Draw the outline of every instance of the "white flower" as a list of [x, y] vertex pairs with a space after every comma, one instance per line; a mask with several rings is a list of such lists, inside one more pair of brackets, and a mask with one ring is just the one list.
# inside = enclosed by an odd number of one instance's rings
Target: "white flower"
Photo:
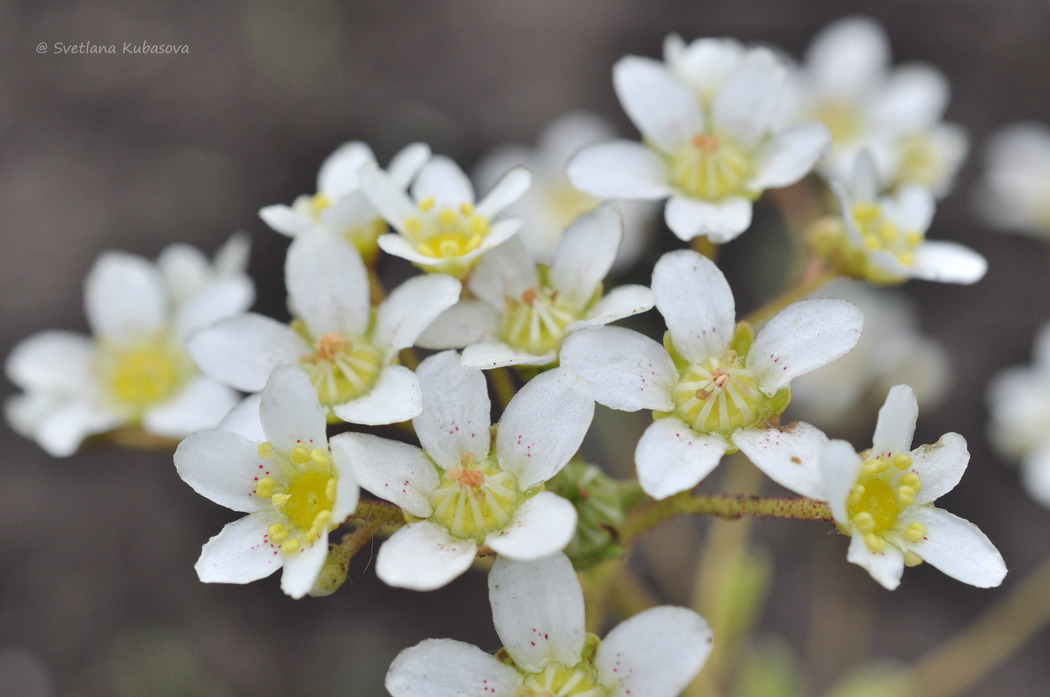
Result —
[[417, 370], [423, 394], [423, 411], [412, 421], [423, 449], [365, 434], [346, 434], [333, 439], [333, 449], [353, 462], [361, 487], [401, 507], [411, 522], [381, 546], [377, 560], [377, 575], [390, 585], [421, 590], [439, 588], [467, 570], [482, 546], [514, 559], [532, 560], [563, 550], [574, 536], [577, 514], [570, 502], [543, 489], [543, 483], [561, 470], [577, 450], [592, 420], [594, 405], [587, 383], [566, 368], [547, 371], [527, 383], [511, 401], [492, 435], [490, 428], [490, 404], [483, 372], [462, 366], [456, 353], [449, 350], [426, 359]]
[[209, 260], [199, 249], [184, 243], [171, 244], [161, 251], [157, 259], [157, 265], [165, 280], [172, 300], [178, 306], [188, 301], [209, 284], [231, 278], [246, 279], [250, 248], [250, 239], [246, 232], [237, 232], [217, 250], [213, 260]]
[[700, 38], [686, 44], [682, 38], [674, 34], [666, 36], [663, 47], [664, 61], [671, 72], [691, 86], [702, 104], [707, 108], [711, 107], [722, 84], [741, 64], [747, 55], [747, 49], [737, 40], [730, 38]]
[[260, 396], [249, 398], [214, 430], [194, 433], [180, 444], [173, 458], [179, 475], [199, 494], [247, 516], [227, 525], [205, 545], [195, 567], [202, 582], [245, 583], [264, 578], [283, 566], [282, 589], [291, 597], [300, 598], [312, 589], [328, 553], [327, 535], [355, 510], [359, 494], [352, 470], [338, 452], [329, 452], [325, 413], [305, 372], [293, 366], [275, 368]]
[[1050, 507], [1050, 324], [1041, 329], [1035, 340], [1032, 365], [1011, 367], [995, 377], [989, 386], [988, 401], [990, 416], [989, 433], [992, 442], [1003, 455], [1021, 461], [1021, 480], [1028, 494], [1043, 506]]
[[590, 381], [597, 401], [612, 408], [628, 411], [652, 409], [656, 417], [637, 445], [635, 457], [640, 484], [647, 494], [660, 499], [695, 486], [716, 466], [725, 452], [746, 449], [747, 444], [762, 437], [768, 421], [778, 416], [788, 405], [791, 379], [821, 366], [848, 352], [858, 340], [863, 317], [849, 302], [831, 299], [809, 299], [790, 305], [764, 325], [756, 336], [748, 323], [739, 323], [734, 330], [735, 303], [727, 281], [714, 263], [689, 249], [665, 254], [654, 267], [652, 290], [668, 328], [664, 347], [636, 332], [616, 327], [601, 327], [578, 332], [567, 338], [561, 351], [561, 363]]
[[430, 639], [401, 652], [391, 665], [385, 684], [392, 697], [458, 697], [477, 694], [492, 697], [539, 697], [548, 696], [599, 697], [677, 697], [702, 668], [712, 648], [712, 632], [702, 617], [690, 609], [669, 606], [653, 607], [621, 623], [602, 640], [585, 631], [583, 594], [569, 559], [560, 554], [530, 563], [498, 558], [488, 578], [494, 624], [509, 660], [500, 660], [474, 646], [450, 639]]
[[195, 334], [188, 345], [191, 356], [205, 374], [243, 391], [254, 392], [261, 390], [275, 365], [301, 365], [309, 375], [323, 405], [345, 422], [373, 425], [405, 421], [420, 413], [419, 384], [411, 370], [396, 363], [399, 350], [411, 346], [424, 328], [444, 310], [453, 305], [459, 297], [460, 283], [447, 275], [416, 276], [392, 291], [373, 314], [366, 270], [356, 250], [325, 229], [317, 228], [298, 235], [289, 248], [285, 269], [290, 309], [298, 319], [290, 326], [253, 312], [233, 317]]
[[814, 241], [819, 253], [830, 259], [842, 274], [880, 284], [902, 283], [910, 278], [949, 283], [972, 284], [984, 277], [988, 264], [983, 256], [960, 244], [940, 241], [926, 241], [925, 235], [933, 216], [935, 206], [933, 198], [925, 188], [917, 185], [901, 186], [893, 196], [879, 197], [878, 176], [873, 158], [867, 150], [856, 158], [852, 180], [847, 185], [835, 180], [830, 183], [840, 201], [842, 220], [823, 229]]
[[[103, 253], [89, 271], [84, 287], [85, 309], [92, 337], [64, 331], [46, 331], [27, 338], [16, 346], [5, 364], [8, 378], [27, 393], [10, 398], [5, 405], [6, 417], [14, 429], [38, 442], [52, 456], [70, 456], [87, 436], [123, 426], [139, 427], [151, 433], [178, 439], [196, 430], [214, 427], [239, 399], [234, 391], [197, 373], [185, 350], [190, 332], [248, 308], [255, 295], [250, 279], [219, 261], [214, 269], [198, 258], [190, 263], [184, 246], [162, 252], [163, 268], [143, 258], [115, 251]], [[202, 263], [193, 278], [173, 278], [165, 272]]]
[[516, 219], [496, 219], [498, 214], [522, 196], [529, 186], [531, 173], [520, 167], [508, 171], [482, 200], [475, 205], [475, 192], [468, 178], [454, 161], [437, 155], [423, 167], [411, 189], [412, 199], [386, 174], [373, 164], [367, 164], [359, 170], [362, 189], [376, 208], [399, 234], [385, 234], [379, 238], [379, 246], [389, 254], [401, 257], [430, 272], [443, 272], [461, 278], [469, 272], [482, 254], [510, 238], [518, 229], [520, 221]]
[[787, 413], [821, 425], [825, 429], [846, 426], [865, 414], [874, 412], [889, 389], [902, 381], [913, 386], [921, 407], [927, 408], [940, 404], [952, 382], [950, 358], [941, 343], [933, 337], [921, 333], [918, 313], [908, 297], [886, 288], [874, 288], [865, 283], [842, 280], [822, 291], [818, 296], [842, 298], [856, 305], [864, 315], [864, 330], [858, 344], [845, 356], [792, 382], [792, 402]]
[[623, 58], [614, 66], [614, 85], [623, 108], [644, 137], [644, 143], [616, 141], [586, 148], [569, 163], [568, 177], [579, 189], [608, 198], [649, 199], [670, 198], [664, 212], [667, 225], [681, 239], [687, 241], [704, 234], [718, 244], [735, 238], [751, 224], [752, 203], [765, 189], [788, 186], [808, 173], [830, 143], [826, 127], [814, 121], [799, 123], [783, 130], [775, 130], [773, 121], [785, 75], [785, 68], [769, 49], [749, 49], [715, 85], [709, 104], [700, 97], [692, 85], [659, 61], [633, 56]]
[[956, 433], [945, 434], [936, 443], [911, 449], [918, 411], [915, 395], [906, 384], [892, 388], [879, 414], [871, 449], [858, 454], [849, 443], [835, 439], [822, 447], [819, 458], [829, 507], [839, 528], [851, 538], [847, 560], [865, 568], [878, 583], [891, 590], [898, 586], [905, 565], [913, 566], [925, 561], [959, 581], [979, 587], [999, 586], [1006, 572], [1003, 558], [985, 535], [972, 523], [931, 505], [933, 501], [957, 485], [970, 459], [965, 440]]
[[[323, 227], [339, 234], [356, 247], [365, 260], [372, 261], [378, 252], [377, 238], [388, 230], [385, 222], [361, 190], [358, 171], [363, 164], [377, 162], [371, 148], [363, 142], [355, 141], [343, 144], [323, 162], [318, 175], [316, 195], [300, 195], [291, 206], [279, 205], [266, 206], [259, 211], [260, 217], [277, 232], [293, 237], [317, 226]], [[391, 184], [404, 191], [430, 156], [429, 147], [421, 143], [414, 143], [401, 150], [391, 161], [387, 171]]]
[[1043, 238], [1050, 236], [1050, 128], [1040, 123], [1018, 123], [1005, 128], [994, 136], [986, 149], [984, 181], [980, 200], [985, 219], [994, 226]]
[[[556, 119], [542, 131], [534, 148], [521, 145], [505, 145], [485, 156], [475, 169], [475, 179], [481, 189], [490, 189], [503, 173], [516, 166], [525, 166], [532, 174], [532, 183], [522, 198], [505, 209], [507, 215], [518, 217], [523, 221], [517, 233], [539, 263], [550, 264], [563, 230], [582, 214], [596, 208], [602, 200], [573, 187], [565, 173], [565, 168], [572, 155], [584, 147], [614, 138], [614, 131], [606, 120], [587, 112], [572, 112]], [[621, 201], [616, 203], [623, 216], [623, 239], [613, 268], [626, 268], [638, 259], [649, 236], [655, 211], [652, 203], [641, 201]]]
[[537, 268], [532, 256], [518, 235], [485, 255], [470, 277], [468, 287], [478, 299], [462, 301], [438, 317], [420, 338], [419, 345], [429, 348], [465, 348], [462, 359], [464, 365], [486, 369], [510, 365], [548, 365], [555, 362], [564, 337], [584, 327], [604, 324], [650, 309], [653, 305], [652, 292], [643, 286], [627, 285], [616, 288], [603, 297], [602, 281], [612, 265], [623, 233], [619, 215], [611, 204], [581, 216], [562, 235], [549, 267]]
[[968, 140], [962, 127], [940, 122], [949, 99], [950, 85], [940, 71], [926, 64], [913, 63], [890, 70], [890, 47], [883, 28], [873, 20], [862, 17], [852, 17], [833, 22], [815, 37], [807, 52], [805, 63], [793, 74], [785, 100], [785, 110], [791, 118], [814, 118], [825, 124], [831, 132], [832, 149], [818, 167], [822, 174], [829, 179], [847, 177], [857, 154], [865, 148], [872, 150], [891, 188], [907, 183], [921, 184], [940, 197], [947, 193], [968, 149]]

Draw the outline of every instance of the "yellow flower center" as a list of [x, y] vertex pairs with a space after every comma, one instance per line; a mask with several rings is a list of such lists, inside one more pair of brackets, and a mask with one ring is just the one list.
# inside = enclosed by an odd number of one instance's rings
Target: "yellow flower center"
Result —
[[171, 397], [187, 382], [193, 371], [184, 352], [161, 335], [126, 346], [104, 346], [102, 352], [102, 365], [103, 381], [112, 397], [121, 405], [129, 409], [139, 418], [147, 409]]
[[382, 356], [379, 350], [365, 339], [351, 340], [336, 332], [328, 332], [313, 343], [316, 352], [300, 357], [300, 364], [310, 377], [322, 405], [330, 407], [348, 402], [365, 394], [372, 388], [382, 368]]
[[525, 498], [513, 474], [502, 469], [494, 458], [490, 456], [478, 461], [472, 453], [464, 453], [460, 464], [442, 473], [438, 487], [430, 494], [429, 501], [433, 509], [431, 521], [444, 527], [456, 538], [481, 540], [491, 532], [502, 529], [510, 520], [515, 510]]
[[857, 140], [863, 136], [866, 125], [866, 120], [862, 111], [858, 109], [854, 103], [845, 101], [828, 100], [817, 105], [811, 116], [821, 122], [828, 128], [831, 136], [833, 147], [840, 148]]
[[900, 160], [895, 178], [895, 184], [901, 184], [907, 182], [918, 183], [931, 188], [938, 184], [943, 176], [945, 165], [931, 138], [924, 134], [916, 134], [903, 138], [898, 144], [900, 155]]
[[272, 524], [268, 531], [268, 541], [287, 554], [295, 553], [317, 541], [337, 526], [340, 521], [332, 521], [332, 508], [337, 494], [337, 476], [327, 449], [323, 450], [299, 445], [286, 455], [274, 451], [272, 444], [266, 442], [259, 445], [259, 456], [265, 461], [259, 465], [260, 475], [256, 480], [255, 494], [261, 498], [269, 499], [284, 521]]
[[726, 136], [698, 134], [671, 156], [669, 161], [672, 181], [676, 188], [695, 198], [717, 201], [730, 196], [745, 196], [753, 199], [754, 194], [746, 190], [746, 185], [751, 176], [753, 167], [750, 155]]
[[546, 665], [542, 672], [525, 674], [523, 684], [515, 693], [514, 697], [609, 697], [610, 693], [606, 687], [598, 683], [596, 671], [590, 663], [583, 662], [569, 668], [555, 661]]
[[[456, 209], [450, 207], [435, 211], [436, 203], [434, 198], [430, 197], [419, 203], [419, 215], [408, 218], [405, 222], [406, 235], [414, 244], [418, 252], [437, 261], [455, 260], [478, 249], [488, 234], [491, 227], [489, 219], [476, 213], [473, 204], [463, 203]], [[471, 265], [467, 264], [460, 275], [465, 275]], [[446, 269], [447, 264], [440, 267]]]
[[500, 336], [507, 344], [534, 354], [542, 354], [559, 347], [569, 324], [581, 318], [581, 312], [571, 307], [557, 292], [541, 284], [540, 286], [527, 289], [519, 298], [507, 298], [507, 308], [502, 316], [499, 332]]
[[[915, 496], [921, 488], [921, 481], [918, 475], [910, 469], [914, 461], [910, 455], [902, 453], [891, 456], [884, 456], [868, 459], [864, 462], [855, 484], [851, 489], [847, 504], [850, 530], [861, 534], [868, 548], [875, 553], [881, 553], [889, 543], [902, 548], [901, 538], [909, 542], [917, 542], [925, 538], [926, 530], [921, 523], [913, 522], [905, 526], [898, 522], [901, 513], [915, 502]], [[905, 562], [912, 565], [922, 562], [915, 552], [905, 551]]]
[[[387, 223], [378, 214], [372, 220], [343, 228], [337, 231], [352, 245], [357, 249], [364, 261], [368, 263], [374, 260], [378, 253], [378, 237], [387, 232]], [[312, 196], [300, 196], [293, 204], [293, 210], [319, 224], [323, 223], [322, 215], [333, 203], [332, 199], [326, 194], [318, 193]]]

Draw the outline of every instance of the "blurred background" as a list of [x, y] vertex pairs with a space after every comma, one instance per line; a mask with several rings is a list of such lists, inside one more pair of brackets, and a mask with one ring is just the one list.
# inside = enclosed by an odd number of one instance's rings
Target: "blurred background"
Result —
[[[984, 392], [988, 379], [1005, 366], [1027, 362], [1035, 329], [1050, 318], [1050, 263], [1044, 243], [991, 231], [975, 215], [972, 202], [982, 146], [996, 128], [1021, 118], [1050, 122], [1050, 6], [1041, 0], [951, 1], [738, 0], [731, 2], [592, 0], [461, 0], [456, 3], [284, 1], [218, 3], [0, 0], [0, 351], [6, 356], [19, 339], [46, 328], [86, 331], [81, 302], [82, 278], [99, 252], [114, 247], [153, 257], [167, 244], [184, 240], [211, 252], [237, 228], [251, 233], [259, 310], [283, 317], [283, 238], [260, 222], [258, 208], [313, 192], [320, 161], [345, 140], [370, 142], [382, 164], [408, 142], [422, 140], [469, 168], [486, 150], [508, 141], [532, 143], [548, 121], [570, 110], [589, 109], [610, 118], [627, 138], [635, 135], [611, 90], [611, 65], [626, 53], [659, 57], [664, 36], [725, 36], [774, 45], [798, 57], [815, 33], [833, 19], [862, 12], [885, 25], [896, 62], [926, 60], [946, 72], [954, 89], [946, 118], [966, 127], [972, 150], [953, 193], [939, 205], [930, 237], [961, 241], [989, 258], [989, 275], [973, 287], [910, 283], [924, 330], [940, 340], [950, 354], [954, 381], [940, 409], [921, 412], [916, 443], [932, 442], [948, 430], [964, 434], [974, 455], [966, 478], [941, 504], [978, 524], [1000, 549], [1011, 571], [1002, 589], [980, 592], [925, 567], [907, 570], [901, 589], [887, 593], [845, 560], [846, 540], [822, 524], [764, 520], [751, 526], [775, 572], [760, 631], [777, 634], [807, 668], [806, 683], [815, 695], [869, 656], [910, 661], [951, 636], [1050, 554], [1050, 514], [1023, 495], [1013, 469], [993, 456], [985, 438]], [[169, 455], [98, 448], [58, 461], [0, 425], [4, 453], [0, 463], [0, 694], [23, 697], [299, 695], [381, 695], [384, 671], [398, 651], [428, 637], [454, 637], [496, 651], [483, 576], [467, 575], [439, 593], [422, 594], [383, 588], [362, 555], [354, 560], [349, 582], [331, 598], [291, 601], [273, 578], [244, 587], [200, 584], [193, 569], [201, 545], [235, 515], [197, 495], [177, 478]], [[637, 561], [660, 602], [686, 603], [703, 524], [682, 520], [662, 528]], [[1050, 686], [1050, 633], [1045, 632], [965, 695], [1043, 697]], [[123, 42], [186, 45], [185, 55], [120, 55]], [[626, 455], [645, 422], [602, 412], [603, 423], [623, 435]], [[117, 55], [55, 55], [55, 43], [117, 45]], [[850, 435], [861, 449], [869, 445], [874, 407]], [[742, 311], [755, 297], [731, 276]], [[731, 269], [747, 258], [730, 245], [725, 254]], [[659, 244], [674, 246], [664, 229]]]

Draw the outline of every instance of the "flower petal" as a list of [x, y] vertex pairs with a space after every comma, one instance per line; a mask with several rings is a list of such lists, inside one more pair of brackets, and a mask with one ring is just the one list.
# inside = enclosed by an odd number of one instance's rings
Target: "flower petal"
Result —
[[854, 534], [851, 539], [847, 556], [847, 560], [866, 569], [874, 580], [887, 589], [892, 590], [898, 587], [904, 568], [903, 552], [893, 545], [887, 545], [881, 553], [875, 553], [869, 548], [860, 534]]
[[126, 344], [163, 328], [169, 309], [167, 292], [162, 275], [157, 267], [142, 257], [111, 250], [102, 254], [91, 268], [85, 280], [84, 293], [85, 307], [88, 323], [96, 337], [118, 344]]
[[871, 457], [886, 455], [906, 454], [910, 452], [918, 415], [918, 403], [914, 392], [909, 385], [899, 385], [891, 388], [883, 405], [880, 409], [873, 437]]
[[890, 47], [884, 31], [878, 23], [866, 17], [848, 17], [829, 24], [812, 42], [806, 53], [807, 70], [822, 90], [839, 97], [850, 97], [863, 98], [879, 87], [890, 60]]
[[782, 92], [786, 77], [785, 67], [772, 51], [764, 48], [748, 50], [743, 59], [725, 79], [716, 94], [712, 109], [715, 123], [730, 133], [741, 146], [750, 148], [766, 135], [772, 122]]
[[445, 208], [458, 209], [462, 203], [475, 204], [475, 193], [469, 178], [457, 164], [448, 157], [438, 155], [433, 157], [422, 167], [412, 188], [412, 196], [415, 201], [420, 202], [434, 198], [434, 210], [439, 211]]
[[475, 300], [462, 300], [440, 314], [418, 337], [416, 343], [420, 347], [437, 350], [462, 348], [478, 342], [496, 338], [498, 330], [499, 317], [495, 309], [487, 303]]
[[510, 521], [504, 529], [490, 533], [485, 539], [485, 544], [504, 558], [525, 561], [540, 559], [562, 551], [572, 540], [576, 531], [577, 511], [569, 501], [551, 492], [542, 491], [521, 504]]
[[26, 390], [52, 390], [66, 393], [86, 391], [95, 380], [96, 346], [90, 337], [71, 332], [58, 330], [48, 330], [31, 335], [19, 342], [11, 352], [5, 363], [6, 376], [16, 385]]
[[676, 351], [691, 362], [699, 362], [711, 357], [721, 356], [732, 341], [735, 316], [735, 302], [730, 288], [723, 274], [711, 260], [691, 250], [680, 250], [664, 254], [654, 267], [652, 285], [656, 307], [664, 318]]
[[431, 153], [430, 147], [423, 143], [412, 143], [402, 149], [391, 159], [387, 169], [388, 175], [393, 182], [403, 188], [407, 188], [409, 184], [425, 164], [430, 157]]
[[601, 326], [623, 318], [647, 311], [655, 305], [655, 297], [650, 288], [640, 285], [631, 284], [614, 288], [595, 304], [588, 313], [586, 318], [572, 323], [565, 329], [567, 333], [577, 331], [586, 327]]
[[663, 63], [647, 58], [628, 56], [617, 61], [613, 70], [614, 87], [625, 112], [645, 138], [667, 153], [671, 153], [704, 128], [704, 117], [699, 103], [691, 88], [672, 74]]
[[215, 430], [235, 433], [242, 436], [248, 440], [258, 443], [264, 442], [266, 438], [260, 417], [260, 411], [261, 395], [257, 394], [245, 398], [224, 417]]
[[552, 350], [542, 354], [533, 354], [498, 341], [486, 341], [472, 344], [463, 350], [461, 362], [464, 366], [486, 370], [502, 367], [521, 365], [531, 365], [540, 366], [553, 364], [557, 359], [557, 351]]
[[750, 428], [737, 430], [731, 435], [732, 442], [764, 473], [779, 484], [800, 495], [819, 500], [826, 500], [824, 480], [820, 465], [820, 452], [829, 439], [822, 431], [805, 422], [795, 422], [783, 428]]
[[310, 334], [317, 339], [329, 332], [337, 332], [350, 337], [359, 337], [366, 331], [370, 317], [370, 305], [367, 272], [359, 255], [354, 247], [327, 229], [317, 228], [295, 238], [288, 250], [285, 266], [285, 275], [290, 307], [293, 313], [305, 323]]
[[187, 298], [207, 283], [211, 274], [210, 264], [206, 256], [197, 248], [185, 243], [177, 243], [166, 246], [157, 257], [156, 263], [173, 298], [177, 301]]
[[675, 697], [681, 693], [703, 667], [712, 649], [712, 633], [708, 625], [700, 615], [688, 608], [663, 606], [647, 610], [625, 621], [612, 630], [602, 641], [595, 656], [595, 666], [601, 683], [605, 685], [620, 685], [617, 695], [644, 695], [648, 697]]
[[443, 469], [459, 466], [464, 453], [472, 453], [478, 460], [488, 455], [490, 448], [491, 407], [486, 380], [481, 370], [461, 366], [459, 355], [453, 351], [446, 351], [427, 358], [419, 366], [416, 373], [419, 380], [423, 403], [422, 413], [412, 421], [423, 450]]
[[259, 215], [262, 220], [275, 231], [291, 238], [304, 233], [313, 227], [313, 221], [297, 212], [292, 208], [285, 205], [277, 204], [264, 207], [259, 210]]
[[515, 167], [503, 175], [490, 191], [478, 204], [475, 213], [486, 218], [492, 218], [520, 199], [529, 188], [532, 177], [531, 173], [523, 167]]
[[538, 287], [539, 280], [534, 259], [519, 236], [514, 236], [484, 255], [472, 274], [468, 284], [474, 295], [494, 308], [502, 310], [505, 306], [507, 298], [519, 299], [526, 290]]
[[422, 398], [418, 379], [414, 373], [406, 367], [398, 365], [388, 365], [381, 370], [376, 382], [366, 394], [349, 402], [333, 406], [332, 411], [340, 419], [349, 423], [368, 425], [380, 425], [404, 422], [419, 416], [422, 409]]
[[716, 202], [706, 201], [677, 194], [671, 197], [665, 208], [665, 221], [675, 235], [682, 241], [689, 241], [700, 236], [708, 236], [712, 242], [722, 244], [735, 239], [750, 226], [752, 218], [752, 203], [744, 197], [732, 197]]
[[489, 591], [496, 631], [507, 650], [521, 669], [527, 672], [540, 672], [550, 660], [569, 667], [579, 663], [586, 638], [584, 598], [576, 573], [567, 557], [557, 554], [540, 560], [528, 562], [497, 558], [489, 575]]
[[550, 285], [574, 307], [583, 308], [592, 298], [611, 268], [623, 238], [623, 223], [620, 213], [614, 205], [606, 203], [595, 210], [580, 216], [563, 232], [550, 265], [549, 274]]
[[374, 163], [376, 159], [372, 150], [366, 143], [359, 141], [351, 141], [341, 145], [325, 159], [319, 170], [317, 180], [317, 191], [324, 194], [331, 199], [337, 199], [359, 188], [358, 170], [366, 163]]
[[261, 394], [260, 416], [265, 434], [277, 452], [289, 453], [298, 446], [314, 449], [327, 450], [326, 412], [320, 405], [316, 391], [306, 373], [297, 366], [280, 366], [274, 369]]
[[1001, 584], [1007, 570], [1001, 554], [976, 525], [949, 512], [931, 506], [927, 507], [915, 507], [908, 509], [909, 517], [902, 516], [902, 523], [917, 521], [926, 527], [926, 534], [923, 540], [909, 544], [909, 548], [935, 567], [952, 578], [979, 588], [995, 587]]
[[201, 555], [194, 567], [203, 583], [228, 583], [245, 584], [268, 576], [284, 564], [284, 559], [275, 547], [269, 543], [266, 537], [269, 526], [275, 520], [265, 515], [258, 514], [247, 516], [227, 524], [219, 534], [213, 537], [203, 546]]
[[347, 432], [333, 436], [330, 442], [333, 458], [350, 463], [360, 486], [375, 495], [397, 505], [413, 516], [421, 518], [429, 517], [433, 511], [428, 499], [429, 495], [439, 485], [439, 476], [434, 465], [419, 448], [403, 443], [382, 438], [373, 435]]
[[860, 338], [863, 315], [857, 307], [846, 301], [822, 298], [805, 300], [792, 304], [776, 315], [758, 332], [748, 357], [748, 365], [758, 377], [762, 391], [769, 396], [787, 386], [792, 379], [827, 364], [851, 350]]
[[314, 586], [326, 559], [328, 551], [327, 535], [293, 554], [286, 554], [284, 568], [281, 581], [281, 590], [294, 599], [299, 599], [306, 595]]
[[423, 591], [442, 587], [466, 571], [474, 560], [478, 545], [472, 540], [464, 540], [453, 537], [443, 528], [427, 520], [410, 524], [394, 533], [379, 549], [376, 562], [376, 572], [380, 579], [391, 586]]
[[776, 134], [769, 144], [762, 149], [757, 166], [757, 173], [748, 186], [755, 191], [787, 186], [798, 181], [812, 170], [816, 163], [828, 150], [831, 144], [830, 132], [824, 124], [814, 121], [806, 121], [792, 126]]
[[643, 409], [666, 411], [672, 409], [671, 389], [677, 378], [677, 372], [670, 356], [660, 344], [637, 332], [623, 328], [606, 326], [585, 329], [572, 334], [564, 340], [560, 355], [561, 365], [571, 369], [591, 383], [595, 401], [609, 407], [623, 411], [635, 411]]
[[717, 466], [728, 447], [727, 440], [718, 434], [700, 434], [694, 431], [677, 417], [668, 417], [657, 420], [645, 430], [636, 447], [635, 458], [640, 486], [648, 494], [658, 500], [695, 487]]
[[180, 390], [174, 397], [146, 412], [143, 418], [143, 428], [149, 432], [176, 438], [180, 438], [196, 431], [215, 428], [219, 423], [239, 402], [239, 395], [230, 388], [204, 376], [197, 376]]
[[175, 321], [175, 336], [183, 341], [191, 332], [208, 326], [220, 320], [245, 312], [252, 303], [255, 296], [254, 284], [245, 276], [232, 276], [211, 281], [192, 294], [179, 309]]
[[836, 522], [846, 526], [849, 522], [847, 503], [850, 492], [855, 484], [863, 462], [850, 443], [842, 440], [832, 440], [821, 448], [820, 457], [820, 466], [824, 481], [824, 487], [829, 507]]
[[912, 277], [932, 281], [963, 284], [972, 284], [983, 278], [987, 270], [987, 262], [984, 257], [971, 249], [956, 243], [940, 241], [927, 241], [916, 250], [914, 264], [907, 273]]
[[585, 148], [573, 157], [567, 167], [567, 174], [572, 184], [579, 189], [602, 198], [631, 199], [661, 199], [673, 192], [669, 182], [670, 174], [667, 163], [654, 152], [640, 143], [623, 140], [617, 140]]
[[928, 128], [938, 122], [947, 106], [950, 90], [947, 79], [939, 70], [929, 65], [915, 63], [896, 67], [883, 89], [872, 115], [873, 122], [882, 125], [899, 133], [911, 133]]
[[515, 669], [501, 662], [493, 656], [470, 644], [449, 639], [427, 639], [413, 647], [401, 651], [391, 665], [386, 677], [385, 687], [393, 697], [417, 697], [422, 694], [431, 697], [463, 697], [467, 695], [490, 695], [494, 697], [512, 697], [522, 682], [522, 677]]
[[406, 232], [406, 221], [418, 215], [419, 211], [402, 188], [375, 164], [365, 164], [358, 172], [361, 188], [372, 204], [387, 222], [402, 234]]
[[[22, 399], [14, 397], [5, 402], [8, 419], [23, 431], [28, 430], [32, 438], [49, 454], [55, 457], [64, 457], [74, 454], [86, 436], [107, 431], [123, 423], [125, 419], [120, 415], [91, 400], [79, 398], [72, 401], [43, 399], [40, 403], [31, 397]], [[26, 407], [32, 412], [16, 416], [12, 413]], [[46, 409], [42, 412], [37, 410], [42, 406]], [[18, 423], [25, 419], [30, 423]]]
[[258, 392], [263, 388], [273, 368], [280, 365], [297, 364], [299, 358], [312, 350], [299, 335], [287, 325], [262, 315], [249, 313], [227, 319], [193, 334], [187, 344], [187, 349], [196, 364], [205, 375], [245, 392]]
[[1050, 508], [1050, 444], [1035, 450], [1022, 459], [1020, 472], [1021, 482], [1025, 490], [1036, 502], [1045, 507]]
[[444, 311], [456, 303], [459, 298], [461, 286], [458, 280], [443, 274], [429, 274], [408, 279], [390, 293], [378, 308], [376, 326], [373, 335], [375, 345], [386, 349], [390, 360], [399, 350], [412, 346], [425, 328]]
[[911, 453], [913, 460], [913, 470], [919, 474], [922, 486], [916, 497], [916, 503], [922, 504], [932, 502], [955, 487], [961, 479], [970, 458], [965, 439], [957, 433], [946, 433], [936, 443], [919, 447]]

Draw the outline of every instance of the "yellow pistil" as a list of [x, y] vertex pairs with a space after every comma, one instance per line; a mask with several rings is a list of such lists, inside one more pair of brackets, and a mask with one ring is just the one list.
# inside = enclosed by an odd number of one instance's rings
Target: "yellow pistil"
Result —
[[[337, 493], [337, 476], [328, 451], [302, 444], [285, 453], [275, 451], [271, 443], [262, 443], [258, 449], [263, 460], [259, 465], [261, 475], [256, 480], [255, 494], [262, 499], [268, 499], [281, 518], [280, 522], [272, 523], [268, 530], [268, 541], [286, 554], [292, 554], [315, 543], [338, 525], [332, 518], [332, 509]], [[265, 452], [270, 457], [262, 457]]]
[[183, 351], [171, 343], [163, 336], [145, 338], [127, 346], [102, 345], [100, 366], [104, 384], [113, 400], [131, 412], [134, 418], [140, 418], [146, 410], [172, 397], [183, 386], [193, 374], [193, 369]]
[[522, 686], [515, 692], [515, 697], [608, 697], [610, 693], [606, 687], [598, 682], [596, 670], [590, 663], [582, 662], [574, 666], [568, 667], [556, 662], [550, 662], [541, 672], [525, 674]]
[[727, 136], [702, 133], [696, 135], [669, 158], [671, 178], [676, 188], [695, 198], [716, 201], [732, 196], [755, 197], [755, 193], [748, 191], [746, 185], [753, 172], [753, 163], [750, 155]]
[[373, 386], [382, 368], [382, 356], [378, 349], [365, 339], [350, 339], [336, 332], [328, 332], [313, 343], [316, 352], [300, 357], [300, 364], [308, 374], [322, 404], [329, 407], [346, 403], [367, 393]]
[[424, 269], [448, 272], [461, 278], [466, 275], [474, 263], [458, 264], [456, 260], [475, 251], [480, 247], [490, 230], [491, 224], [488, 218], [477, 213], [473, 204], [465, 202], [455, 208], [447, 207], [438, 209], [434, 197], [428, 197], [418, 204], [419, 214], [404, 220], [404, 231], [419, 253], [435, 260], [435, 265], [423, 265]]
[[465, 453], [459, 465], [443, 472], [438, 487], [430, 494], [429, 501], [433, 509], [431, 521], [443, 526], [454, 536], [459, 538], [481, 540], [491, 532], [501, 529], [507, 524], [525, 496], [520, 490], [515, 476], [501, 468], [495, 458], [490, 456], [478, 461], [473, 453]]
[[[541, 281], [540, 286], [530, 288], [523, 292], [520, 298], [506, 298], [507, 305], [500, 322], [499, 335], [508, 345], [537, 355], [546, 353], [559, 347], [569, 324], [582, 318], [586, 308], [574, 308], [556, 291], [548, 287]], [[596, 297], [601, 297], [599, 289]]]
[[922, 486], [920, 477], [910, 470], [914, 462], [909, 454], [900, 453], [890, 456], [879, 456], [865, 460], [847, 501], [850, 531], [861, 535], [869, 549], [875, 553], [882, 553], [889, 544], [903, 550], [907, 565], [921, 564], [922, 559], [914, 552], [904, 549], [905, 543], [916, 543], [925, 538], [926, 530], [922, 524], [914, 521], [905, 525], [898, 520], [903, 511], [915, 503], [915, 499]]

